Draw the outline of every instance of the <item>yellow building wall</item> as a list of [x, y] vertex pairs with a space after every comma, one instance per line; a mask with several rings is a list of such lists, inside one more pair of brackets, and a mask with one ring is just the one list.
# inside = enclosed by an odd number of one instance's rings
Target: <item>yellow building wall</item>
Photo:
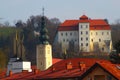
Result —
[[37, 46], [37, 50], [36, 53], [37, 51], [36, 57], [37, 65], [37, 69], [40, 69], [42, 71], [48, 69], [52, 64], [52, 49], [51, 45], [47, 44], [49, 45], [43, 45], [41, 44]]
[[[99, 67], [98, 67], [96, 68], [84, 78], [81, 80], [95, 80], [94, 78], [96, 75], [103, 76], [105, 76], [105, 79], [101, 79], [104, 80], [108, 80], [107, 77], [109, 75], [111, 74], [109, 74]], [[110, 80], [116, 80], [116, 79], [112, 77], [112, 79]], [[96, 80], [99, 80], [101, 80], [100, 77], [98, 77], [100, 78]], [[101, 78], [102, 78], [103, 77], [101, 77]], [[90, 78], [92, 79], [89, 79]]]

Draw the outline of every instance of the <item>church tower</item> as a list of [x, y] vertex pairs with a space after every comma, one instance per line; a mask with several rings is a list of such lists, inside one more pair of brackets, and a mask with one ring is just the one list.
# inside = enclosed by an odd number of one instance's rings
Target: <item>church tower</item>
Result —
[[37, 51], [35, 52], [37, 52], [36, 56], [37, 62], [37, 69], [40, 69], [42, 71], [48, 69], [52, 64], [52, 48], [48, 41], [49, 38], [47, 34], [48, 32], [47, 27], [46, 29], [44, 14], [44, 8], [43, 10], [43, 15], [41, 19], [41, 27], [39, 41], [39, 45], [37, 45]]

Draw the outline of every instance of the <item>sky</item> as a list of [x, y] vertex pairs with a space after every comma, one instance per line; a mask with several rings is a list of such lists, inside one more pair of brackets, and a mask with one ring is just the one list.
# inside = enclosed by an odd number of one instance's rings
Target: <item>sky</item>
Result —
[[0, 23], [6, 22], [7, 21], [11, 23], [9, 24], [13, 24], [18, 20], [26, 21], [31, 15], [37, 16], [35, 15], [41, 15], [42, 13], [42, 9], [44, 6], [45, 10], [45, 16], [47, 16], [49, 18], [55, 18], [53, 17], [59, 18], [61, 22], [62, 22], [68, 19], [77, 19], [84, 14], [91, 18], [91, 19], [98, 18], [104, 19], [108, 19], [108, 20], [110, 24], [115, 22], [116, 20], [120, 19], [120, 0], [0, 0]]

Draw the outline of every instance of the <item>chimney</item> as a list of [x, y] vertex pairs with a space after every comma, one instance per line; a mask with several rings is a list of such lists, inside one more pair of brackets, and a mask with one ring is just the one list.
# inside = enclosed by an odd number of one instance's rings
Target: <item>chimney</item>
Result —
[[9, 72], [9, 76], [13, 76], [11, 75], [13, 74], [11, 70]]
[[52, 71], [55, 71], [55, 69], [56, 68], [52, 67]]
[[73, 69], [72, 68], [72, 63], [70, 61], [67, 65], [67, 70]]
[[37, 70], [36, 68], [34, 71], [34, 74], [38, 74], [39, 72], [38, 68]]
[[80, 64], [80, 69], [81, 71], [85, 70], [86, 66], [87, 65], [83, 62], [81, 63]]

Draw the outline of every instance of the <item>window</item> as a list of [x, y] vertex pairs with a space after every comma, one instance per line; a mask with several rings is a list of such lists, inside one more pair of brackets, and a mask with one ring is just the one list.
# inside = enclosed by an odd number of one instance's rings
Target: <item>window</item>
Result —
[[81, 32], [81, 36], [83, 34], [82, 30]]
[[86, 80], [92, 80], [92, 77], [88, 77], [88, 79]]
[[69, 34], [72, 35], [72, 33]]
[[81, 42], [83, 39], [84, 38], [81, 38]]
[[83, 43], [81, 43], [81, 46], [83, 46]]
[[108, 75], [107, 76], [107, 80], [112, 80], [112, 76]]
[[107, 32], [107, 35], [109, 35], [109, 32]]
[[93, 42], [93, 39], [90, 40]]
[[104, 51], [104, 48], [102, 48], [102, 51]]
[[86, 34], [88, 34], [88, 31], [86, 31]]
[[75, 43], [77, 41], [75, 38]]
[[67, 37], [67, 32], [66, 35]]
[[88, 46], [88, 43], [86, 43], [86, 46]]
[[88, 41], [88, 37], [86, 37], [87, 42]]
[[104, 35], [104, 32], [102, 32], [102, 35]]
[[63, 36], [63, 33], [61, 33], [61, 36]]
[[74, 36], [75, 35], [78, 33], [74, 32]]
[[82, 24], [81, 27], [82, 28], [83, 28]]
[[65, 42], [65, 39], [63, 39], [63, 42]]
[[92, 80], [106, 80], [105, 77], [106, 79], [105, 75], [94, 75], [94, 79]]
[[66, 42], [70, 41], [68, 40], [68, 38]]
[[88, 28], [88, 25], [86, 25], [86, 28]]
[[98, 35], [97, 31], [96, 34], [97, 35]]
[[99, 39], [99, 42], [101, 42], [101, 39]]

